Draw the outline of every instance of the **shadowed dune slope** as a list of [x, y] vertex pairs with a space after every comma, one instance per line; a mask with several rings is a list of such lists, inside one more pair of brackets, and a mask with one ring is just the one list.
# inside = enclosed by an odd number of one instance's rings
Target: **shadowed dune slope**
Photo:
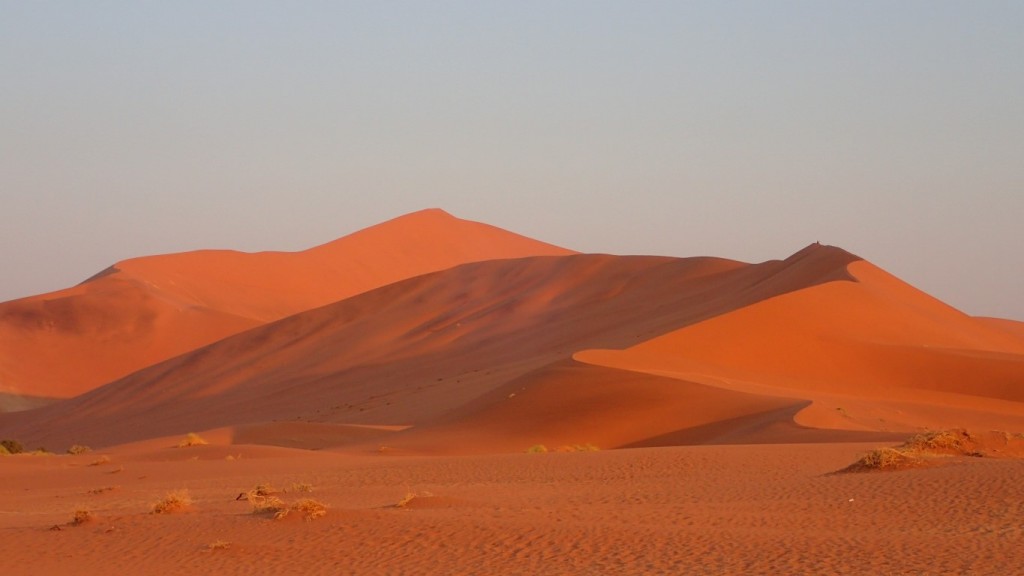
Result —
[[26, 396], [70, 397], [145, 367], [253, 327], [411, 277], [474, 261], [531, 256], [569, 254], [573, 252], [483, 224], [458, 219], [440, 210], [426, 210], [401, 217], [304, 251], [247, 253], [211, 250], [139, 258], [123, 261], [72, 288], [0, 304], [0, 392]]
[[379, 440], [392, 449], [441, 452], [515, 452], [542, 445], [547, 450], [662, 446], [686, 444], [756, 442], [768, 432], [774, 442], [827, 441], [858, 441], [886, 439], [890, 436], [859, 432], [814, 434], [814, 430], [802, 428], [792, 423], [792, 416], [808, 402], [798, 399], [750, 394], [659, 376], [563, 361], [516, 378], [457, 409], [432, 424], [403, 431]]
[[[472, 418], [463, 408], [531, 372], [546, 382], [544, 388], [559, 389], [544, 368], [569, 360], [576, 351], [589, 348], [623, 348], [785, 293], [836, 280], [849, 283], [846, 266], [858, 258], [836, 248], [812, 245], [787, 259], [752, 265], [712, 258], [675, 258], [577, 255], [477, 262], [402, 281], [250, 330], [135, 373], [87, 394], [42, 409], [0, 416], [0, 434], [52, 446], [77, 442], [100, 446], [203, 429], [287, 420], [344, 424], [428, 427], [458, 413], [463, 420]], [[610, 444], [642, 441], [646, 435], [665, 433], [694, 419], [684, 413], [676, 423], [653, 429], [607, 436]], [[746, 413], [735, 407], [724, 410], [730, 417]]]

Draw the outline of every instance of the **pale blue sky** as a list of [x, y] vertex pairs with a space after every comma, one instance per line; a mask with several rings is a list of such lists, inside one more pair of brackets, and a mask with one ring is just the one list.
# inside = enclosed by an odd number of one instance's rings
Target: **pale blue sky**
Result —
[[403, 213], [434, 206], [579, 251], [723, 256], [751, 262], [784, 257], [814, 241], [843, 246], [968, 313], [1024, 319], [1024, 2], [595, 2], [0, 2], [0, 301], [66, 287], [119, 260], [141, 255], [207, 248], [295, 250], [310, 247]]

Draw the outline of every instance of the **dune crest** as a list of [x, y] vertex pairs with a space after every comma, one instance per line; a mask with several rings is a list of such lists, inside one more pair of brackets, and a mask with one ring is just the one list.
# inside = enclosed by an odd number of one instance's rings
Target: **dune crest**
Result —
[[76, 286], [64, 290], [0, 304], [0, 392], [24, 396], [70, 397], [132, 372], [253, 327], [309, 309], [321, 306], [403, 279], [473, 261], [543, 255], [565, 255], [573, 252], [484, 224], [459, 219], [443, 211], [432, 208], [403, 216], [304, 251], [246, 253], [222, 250], [210, 250], [136, 258], [120, 262]]

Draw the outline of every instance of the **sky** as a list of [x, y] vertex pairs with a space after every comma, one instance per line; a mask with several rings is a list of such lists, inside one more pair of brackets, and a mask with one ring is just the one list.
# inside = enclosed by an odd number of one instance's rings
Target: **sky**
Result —
[[128, 257], [209, 248], [249, 250], [302, 250], [411, 211], [433, 207], [583, 252], [723, 257], [752, 262], [783, 258], [814, 241], [841, 246], [967, 313], [1024, 320], [1024, 2], [917, 1], [460, 2], [334, 1], [31, 2], [0, 0], [0, 301], [62, 289]]

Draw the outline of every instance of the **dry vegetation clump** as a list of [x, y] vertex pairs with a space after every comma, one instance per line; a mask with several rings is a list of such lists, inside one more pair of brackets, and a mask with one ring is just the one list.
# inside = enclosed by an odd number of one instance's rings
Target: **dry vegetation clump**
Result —
[[421, 493], [411, 492], [413, 491], [407, 491], [406, 495], [393, 506], [396, 508], [406, 508], [415, 500], [421, 498], [432, 498], [434, 495], [430, 492], [425, 491]]
[[88, 490], [87, 494], [93, 495], [97, 495], [113, 491], [120, 489], [120, 486], [104, 486], [106, 487], [101, 487]]
[[260, 495], [251, 495], [248, 499], [251, 505], [253, 514], [270, 514], [275, 517], [282, 517], [287, 514], [288, 507], [286, 503], [276, 496], [268, 495], [264, 496]]
[[98, 466], [104, 464], [110, 463], [111, 461], [110, 457], [106, 455], [103, 455], [89, 464], [89, 466]]
[[230, 548], [230, 543], [226, 541], [222, 540], [217, 540], [211, 543], [206, 547], [210, 550], [221, 550]]
[[162, 499], [152, 506], [152, 513], [157, 514], [167, 514], [181, 512], [186, 510], [192, 505], [192, 499], [187, 489], [181, 489], [170, 492]]
[[291, 510], [303, 514], [304, 518], [308, 521], [325, 516], [327, 512], [327, 506], [322, 502], [309, 498], [304, 498], [297, 501], [291, 506]]
[[922, 460], [917, 456], [910, 452], [897, 448], [886, 447], [873, 450], [846, 469], [846, 471], [889, 470], [910, 468], [921, 464]]
[[90, 522], [95, 519], [93, 513], [87, 509], [79, 509], [74, 512], [70, 525], [75, 526], [79, 526]]
[[208, 445], [208, 442], [197, 434], [189, 432], [177, 445], [177, 447], [180, 448], [204, 445]]
[[407, 492], [405, 496], [398, 501], [395, 505], [396, 508], [404, 508], [408, 506], [408, 504], [418, 497], [417, 493], [411, 492]]
[[898, 446], [873, 450], [840, 472], [853, 472], [879, 470], [894, 470], [910, 468], [926, 465], [929, 458], [940, 456], [967, 456], [980, 457], [985, 455], [978, 449], [979, 439], [964, 429], [951, 429], [940, 431], [933, 431], [917, 434]]
[[590, 443], [584, 444], [564, 445], [558, 448], [557, 452], [590, 452], [599, 451], [599, 448], [594, 445]]
[[0, 446], [5, 454], [17, 454], [23, 452], [23, 447], [21, 443], [16, 440], [10, 439], [4, 439], [0, 441]]
[[964, 429], [951, 429], [940, 431], [931, 431], [916, 435], [905, 442], [902, 446], [909, 449], [920, 451], [948, 451], [962, 453], [969, 451], [973, 442], [970, 434]]
[[[592, 452], [601, 450], [598, 447], [590, 443], [584, 444], [569, 444], [563, 445], [554, 450], [556, 452], [566, 453], [571, 452]], [[548, 453], [550, 450], [543, 444], [537, 444], [526, 449], [526, 453], [539, 454]]]
[[290, 492], [309, 493], [313, 492], [313, 486], [308, 483], [299, 483], [297, 482], [292, 484], [289, 488], [285, 489], [286, 493]]
[[269, 515], [276, 519], [283, 519], [293, 512], [301, 513], [307, 521], [322, 517], [326, 514], [327, 506], [321, 502], [308, 498], [302, 498], [290, 505], [275, 495], [264, 490], [260, 486], [240, 495], [238, 499], [246, 499], [250, 502], [253, 514], [260, 515]]
[[87, 453], [93, 451], [89, 446], [76, 444], [67, 449], [67, 453], [71, 455], [75, 455]]

